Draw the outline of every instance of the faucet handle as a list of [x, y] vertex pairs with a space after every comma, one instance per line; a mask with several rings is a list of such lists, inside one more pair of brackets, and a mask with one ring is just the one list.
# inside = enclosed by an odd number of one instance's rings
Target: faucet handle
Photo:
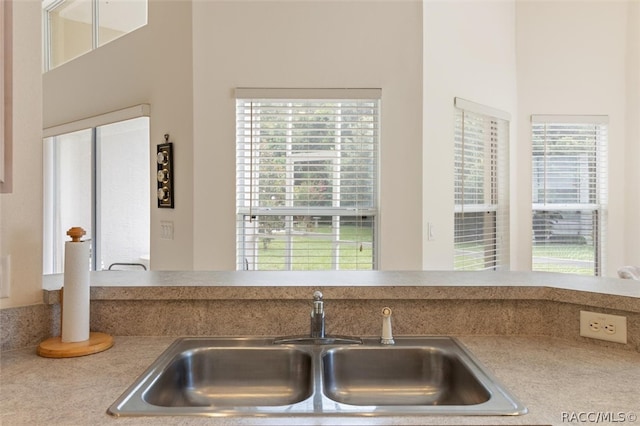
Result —
[[389, 307], [384, 307], [382, 311], [382, 318], [383, 316], [382, 326], [381, 343], [387, 345], [395, 344], [392, 333], [391, 316], [392, 312]]
[[318, 315], [324, 317], [323, 294], [319, 291], [315, 291], [313, 294], [313, 309], [311, 315], [313, 316]]

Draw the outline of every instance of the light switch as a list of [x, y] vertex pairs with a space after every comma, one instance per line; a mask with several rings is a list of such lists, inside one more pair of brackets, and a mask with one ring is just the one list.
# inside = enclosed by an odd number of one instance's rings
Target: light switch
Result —
[[173, 240], [174, 238], [174, 223], [171, 221], [161, 221], [160, 224], [161, 229], [160, 238], [166, 240]]
[[431, 241], [435, 240], [436, 236], [435, 235], [435, 227], [432, 222], [428, 222], [427, 225], [427, 240]]

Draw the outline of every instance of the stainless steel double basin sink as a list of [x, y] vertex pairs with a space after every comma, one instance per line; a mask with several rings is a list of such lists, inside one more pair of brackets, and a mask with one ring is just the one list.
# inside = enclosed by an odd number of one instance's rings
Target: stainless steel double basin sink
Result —
[[275, 344], [273, 338], [182, 338], [175, 341], [134, 383], [107, 411], [114, 416], [190, 415], [221, 416], [347, 415], [352, 416], [402, 415], [517, 415], [526, 413], [526, 408], [505, 390], [475, 358], [454, 337], [395, 337], [395, 345], [382, 345], [376, 338], [362, 338], [360, 344], [341, 343], [337, 340], [327, 340], [328, 344], [315, 344], [312, 338], [293, 343]]

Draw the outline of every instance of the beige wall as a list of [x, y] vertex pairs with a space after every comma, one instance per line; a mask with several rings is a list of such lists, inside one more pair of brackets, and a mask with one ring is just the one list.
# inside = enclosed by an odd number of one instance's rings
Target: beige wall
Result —
[[627, 126], [625, 162], [625, 207], [624, 236], [626, 240], [624, 264], [629, 265], [640, 265], [640, 2], [634, 1], [629, 3], [627, 29], [627, 53], [626, 122]]
[[[168, 132], [174, 145], [175, 159], [175, 209], [156, 209], [155, 191], [150, 187], [149, 200], [151, 207], [151, 268], [166, 270], [189, 270], [193, 268], [193, 152], [195, 144], [193, 137], [193, 96], [191, 38], [191, 1], [149, 1], [148, 25], [44, 74], [44, 128], [144, 103], [150, 104], [151, 180], [155, 186], [155, 159], [156, 145], [164, 142], [164, 134]], [[174, 222], [174, 240], [160, 240], [160, 221]]]
[[[625, 187], [637, 193], [640, 183], [630, 170], [624, 170], [629, 147], [637, 142], [627, 142], [627, 118], [637, 122], [637, 114], [634, 119], [626, 107], [631, 103], [626, 96], [633, 96], [627, 86], [628, 38], [631, 34], [627, 29], [628, 20], [627, 15], [632, 2], [516, 2], [517, 24], [518, 120], [518, 144], [522, 147], [517, 156], [519, 172], [515, 181], [520, 191], [521, 201], [511, 216], [520, 218], [522, 224], [530, 224], [531, 210], [525, 201], [531, 199], [531, 178], [530, 114], [562, 114], [609, 115], [609, 202], [605, 273], [614, 277], [618, 268], [628, 262], [640, 263], [640, 259], [625, 256], [625, 240], [630, 237], [625, 229], [625, 216], [633, 214], [626, 224], [637, 227], [638, 213], [631, 209], [633, 202], [626, 202]], [[522, 259], [530, 259], [531, 246], [522, 244], [520, 248]], [[525, 242], [529, 229], [522, 225], [521, 240]], [[530, 268], [530, 264], [520, 263], [524, 270]], [[633, 188], [627, 187], [632, 182]]]
[[[638, 2], [377, 2], [285, 2], [149, 1], [149, 25], [45, 74], [41, 80], [40, 1], [16, 1], [15, 6], [14, 97], [14, 192], [0, 195], [0, 255], [12, 257], [11, 298], [0, 300], [0, 308], [40, 303], [42, 234], [42, 143], [39, 129], [143, 103], [151, 104], [151, 151], [170, 132], [176, 148], [176, 210], [156, 209], [153, 188], [148, 192], [151, 205], [151, 266], [156, 269], [234, 269], [233, 88], [238, 86], [349, 87], [382, 87], [383, 126], [381, 232], [383, 269], [447, 269], [451, 267], [452, 211], [450, 152], [454, 95], [511, 112], [516, 127], [512, 127], [513, 213], [512, 260], [514, 269], [527, 270], [530, 257], [530, 170], [529, 115], [535, 113], [608, 114], [611, 118], [611, 220], [609, 236], [609, 275], [622, 263], [640, 264], [639, 236], [640, 180], [638, 142], [638, 25]], [[174, 221], [175, 240], [160, 240], [160, 221]], [[426, 222], [434, 223], [435, 240], [427, 240], [421, 229]], [[551, 58], [562, 65], [551, 69], [540, 66]]]
[[296, 2], [226, 2], [201, 1], [193, 3], [194, 65], [194, 180], [195, 194], [194, 223], [195, 233], [194, 264], [196, 269], [235, 270], [235, 101], [233, 95], [234, 87], [293, 87], [314, 88], [369, 87], [382, 89], [380, 211], [380, 269], [414, 270], [421, 268], [421, 98], [422, 94], [421, 43], [421, 1], [345, 2], [308, 1]]
[[85, 23], [59, 17], [56, 19], [51, 19], [52, 48], [51, 51], [51, 62], [52, 66], [57, 66], [86, 53], [90, 51], [92, 47], [92, 27], [91, 23]]
[[[453, 270], [454, 210], [453, 141], [454, 117], [454, 98], [459, 97], [508, 112], [512, 117], [510, 132], [512, 150], [515, 146], [516, 108], [515, 4], [511, 1], [497, 2], [455, 2], [427, 1], [424, 7], [423, 37], [424, 41], [423, 65], [424, 69], [423, 122], [423, 193], [422, 216], [424, 221], [423, 252], [423, 268], [429, 270]], [[425, 235], [429, 224], [432, 230], [432, 236]]]
[[0, 308], [41, 303], [42, 256], [42, 100], [41, 63], [41, 3], [34, 1], [13, 1], [13, 192], [6, 194], [0, 194], [0, 256], [10, 258], [10, 297], [0, 299]]

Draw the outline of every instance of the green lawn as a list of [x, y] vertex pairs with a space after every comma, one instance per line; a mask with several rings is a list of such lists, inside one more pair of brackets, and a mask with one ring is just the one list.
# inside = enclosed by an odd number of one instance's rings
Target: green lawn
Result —
[[[366, 227], [348, 226], [342, 225], [340, 229], [340, 238], [338, 264], [340, 270], [353, 270], [372, 269], [372, 230]], [[308, 236], [292, 236], [293, 254], [291, 270], [332, 270], [332, 254], [333, 242], [327, 238]], [[285, 270], [286, 239], [284, 235], [276, 234], [268, 237], [260, 237], [269, 239], [267, 244], [260, 244], [258, 266], [258, 270]], [[330, 225], [321, 225], [309, 231], [315, 233], [321, 233], [329, 235], [332, 231]]]
[[[587, 244], [546, 243], [533, 245], [533, 271], [543, 271], [593, 275], [594, 247]], [[371, 269], [373, 263], [372, 236], [372, 228], [344, 225], [340, 229], [340, 238], [342, 242], [339, 246], [338, 269], [342, 270]], [[296, 236], [292, 237], [293, 253], [291, 270], [322, 270], [333, 269], [332, 260], [332, 252], [333, 242], [327, 238], [308, 236]], [[260, 244], [258, 266], [258, 270], [285, 270], [286, 237], [280, 233], [267, 237], [266, 244]], [[456, 251], [464, 250], [469, 256], [456, 257], [455, 264], [456, 269], [463, 269], [476, 262], [481, 253], [481, 247], [474, 243], [460, 243], [455, 245]], [[319, 225], [309, 232], [328, 235], [332, 232], [331, 225]]]
[[[538, 243], [533, 245], [532, 251], [533, 259], [533, 271], [542, 271], [581, 274], [586, 275], [594, 275], [593, 258], [594, 260], [594, 249], [592, 245], [582, 244], [546, 243], [542, 244]], [[461, 257], [456, 257], [455, 262], [456, 269], [463, 269], [477, 263], [477, 257], [481, 255], [481, 249], [480, 245], [473, 243], [459, 243], [455, 245], [456, 251], [465, 251], [469, 255]]]
[[594, 275], [594, 259], [595, 257], [594, 246], [587, 244], [544, 243], [546, 244], [534, 244], [532, 249], [533, 261], [533, 271], [540, 271], [570, 273], [586, 275]]

